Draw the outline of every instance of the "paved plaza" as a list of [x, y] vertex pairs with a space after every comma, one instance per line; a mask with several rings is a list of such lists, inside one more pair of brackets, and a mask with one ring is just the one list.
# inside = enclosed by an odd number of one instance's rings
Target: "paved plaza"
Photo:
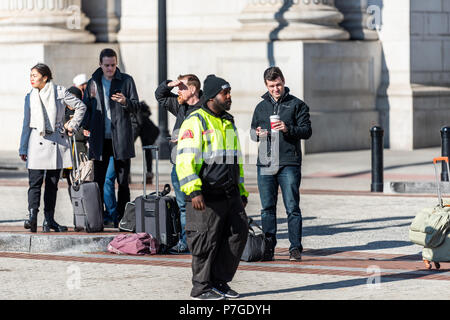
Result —
[[[440, 155], [439, 147], [408, 152], [385, 151], [385, 193], [370, 193], [370, 150], [349, 152], [305, 155], [302, 173], [301, 204], [303, 219], [303, 245], [305, 249], [301, 262], [289, 262], [287, 223], [281, 195], [278, 204], [278, 243], [275, 261], [247, 263], [242, 262], [231, 285], [241, 294], [241, 300], [408, 300], [449, 299], [450, 263], [441, 263], [441, 270], [426, 270], [421, 257], [421, 247], [409, 242], [408, 227], [419, 209], [437, 204], [436, 196], [431, 193], [408, 194], [391, 192], [387, 187], [389, 182], [434, 181], [432, 158]], [[27, 206], [27, 177], [23, 165], [11, 154], [5, 154], [0, 161], [0, 272], [0, 299], [12, 300], [19, 299], [107, 300], [114, 299], [137, 300], [189, 300], [191, 281], [191, 255], [120, 256], [107, 253], [101, 240], [116, 235], [119, 230], [107, 229], [102, 234], [89, 234], [70, 232], [59, 234], [30, 233], [22, 228]], [[246, 213], [260, 223], [260, 205], [254, 165], [250, 164], [246, 166], [246, 182], [250, 195]], [[61, 181], [59, 186], [56, 219], [59, 223], [72, 226], [72, 211], [65, 182]], [[132, 199], [142, 193], [140, 170], [143, 164], [139, 153], [132, 163]], [[161, 160], [161, 187], [169, 181], [170, 163]], [[38, 223], [43, 223], [41, 214]]]

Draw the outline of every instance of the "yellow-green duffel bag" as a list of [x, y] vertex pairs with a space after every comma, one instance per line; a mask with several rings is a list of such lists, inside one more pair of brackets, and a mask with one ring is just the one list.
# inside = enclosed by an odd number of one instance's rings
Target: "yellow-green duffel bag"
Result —
[[422, 252], [422, 256], [424, 260], [426, 260], [434, 262], [450, 262], [450, 233], [447, 233], [446, 237], [441, 245], [435, 248], [424, 248]]
[[415, 217], [410, 226], [409, 233], [409, 237], [412, 242], [428, 248], [434, 248], [438, 247], [443, 243], [450, 226], [450, 207], [435, 206], [437, 207], [422, 209]]

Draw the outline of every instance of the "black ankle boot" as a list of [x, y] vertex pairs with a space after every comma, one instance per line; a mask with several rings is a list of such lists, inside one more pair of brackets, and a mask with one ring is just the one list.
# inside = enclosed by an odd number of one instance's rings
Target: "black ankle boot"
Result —
[[43, 232], [49, 232], [52, 230], [54, 230], [56, 232], [67, 232], [68, 228], [65, 226], [60, 226], [54, 219], [54, 212], [44, 212], [45, 218], [43, 225]]
[[29, 219], [24, 222], [24, 228], [26, 229], [30, 229], [31, 232], [37, 232], [37, 221], [38, 209], [29, 209]]

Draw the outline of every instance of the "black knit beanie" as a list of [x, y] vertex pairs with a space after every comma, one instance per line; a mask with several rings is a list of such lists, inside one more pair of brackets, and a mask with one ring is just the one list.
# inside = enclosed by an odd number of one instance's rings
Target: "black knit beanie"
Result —
[[230, 84], [225, 80], [214, 75], [208, 75], [206, 79], [204, 81], [203, 90], [203, 94], [202, 98], [206, 101], [215, 97], [221, 91], [228, 88], [231, 88]]

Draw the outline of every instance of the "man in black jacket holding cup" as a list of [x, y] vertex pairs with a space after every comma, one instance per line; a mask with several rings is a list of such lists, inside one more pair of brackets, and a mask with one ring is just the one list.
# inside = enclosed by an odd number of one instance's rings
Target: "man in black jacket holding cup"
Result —
[[309, 139], [312, 134], [309, 107], [302, 101], [289, 93], [289, 89], [285, 85], [285, 79], [281, 70], [277, 67], [270, 67], [264, 73], [264, 79], [268, 92], [262, 96], [263, 100], [256, 106], [253, 116], [251, 127], [251, 136], [252, 140], [259, 142], [257, 169], [258, 185], [262, 207], [261, 213], [262, 229], [266, 236], [272, 239], [275, 247], [276, 241], [277, 224], [276, 217], [276, 207], [278, 195], [278, 188], [280, 185], [288, 219], [288, 230], [290, 245], [289, 249], [291, 261], [300, 261], [303, 248], [301, 243], [302, 233], [302, 217], [299, 205], [300, 199], [299, 191], [301, 178], [301, 163], [302, 159], [301, 144], [301, 139]]

